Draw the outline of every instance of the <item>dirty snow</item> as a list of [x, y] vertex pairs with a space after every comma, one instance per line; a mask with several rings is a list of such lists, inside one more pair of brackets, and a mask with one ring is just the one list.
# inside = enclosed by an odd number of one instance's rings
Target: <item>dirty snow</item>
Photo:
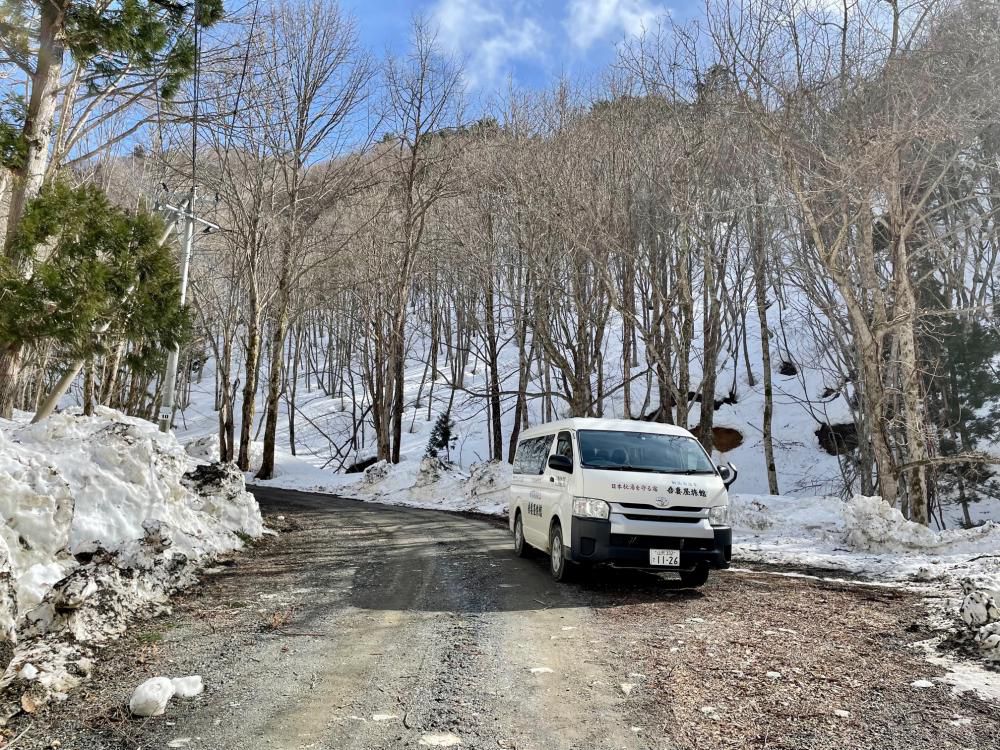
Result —
[[512, 475], [511, 466], [505, 462], [478, 462], [466, 470], [437, 458], [408, 459], [396, 465], [383, 461], [375, 463], [360, 474], [346, 475], [328, 474], [317, 476], [316, 470], [306, 469], [293, 475], [289, 474], [263, 484], [285, 488], [329, 493], [364, 501], [456, 512], [473, 512], [498, 516], [506, 516]]
[[179, 698], [191, 698], [201, 694], [204, 690], [202, 678], [197, 675], [187, 677], [175, 678], [171, 680], [174, 690], [174, 695]]
[[452, 733], [428, 733], [421, 736], [419, 744], [423, 746], [438, 747], [451, 747], [461, 745], [461, 738]]
[[0, 421], [0, 575], [0, 638], [4, 670], [0, 686], [21, 693], [21, 708], [34, 711], [51, 697], [60, 697], [88, 675], [92, 666], [92, 649], [124, 633], [132, 618], [150, 607], [164, 604], [172, 591], [192, 582], [199, 562], [241, 547], [245, 538], [259, 537], [265, 529], [255, 499], [246, 492], [242, 475], [223, 465], [197, 467], [174, 436], [160, 434], [153, 424], [101, 408], [93, 418], [63, 411], [35, 425]]
[[989, 522], [975, 528], [938, 531], [907, 521], [900, 512], [879, 499], [857, 496], [846, 502], [832, 497], [749, 496], [736, 494], [732, 497], [731, 517], [734, 529], [734, 555], [738, 561], [762, 562], [842, 570], [880, 580], [940, 581], [957, 587], [959, 579], [972, 575], [992, 576], [1000, 572], [1000, 558], [992, 556], [1000, 547], [1000, 524]]

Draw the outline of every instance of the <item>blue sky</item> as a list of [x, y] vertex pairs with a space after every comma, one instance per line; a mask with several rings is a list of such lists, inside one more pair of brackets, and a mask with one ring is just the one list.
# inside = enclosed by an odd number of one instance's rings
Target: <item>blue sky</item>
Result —
[[411, 17], [419, 13], [437, 27], [441, 46], [465, 61], [468, 84], [473, 93], [488, 94], [504, 86], [510, 75], [518, 85], [535, 88], [547, 86], [563, 74], [578, 78], [597, 74], [615, 57], [615, 46], [627, 36], [636, 34], [663, 15], [685, 16], [698, 11], [697, 0], [683, 0], [677, 5], [658, 0], [415, 0], [409, 2], [392, 2], [388, 0], [341, 0], [358, 20], [363, 43], [379, 57], [388, 49], [397, 53], [405, 50]]

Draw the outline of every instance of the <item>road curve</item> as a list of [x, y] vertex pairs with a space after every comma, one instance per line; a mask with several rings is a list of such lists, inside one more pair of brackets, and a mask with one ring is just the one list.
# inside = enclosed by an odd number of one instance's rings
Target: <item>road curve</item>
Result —
[[627, 671], [612, 666], [615, 660], [593, 615], [595, 592], [551, 581], [543, 558], [523, 560], [514, 557], [508, 532], [498, 524], [446, 513], [364, 503], [322, 495], [254, 487], [263, 512], [286, 530], [254, 553], [209, 571], [186, 616], [162, 635], [175, 673], [201, 673], [208, 688], [199, 702], [171, 704], [170, 722], [150, 722], [139, 736], [145, 748], [168, 744], [217, 750], [327, 748], [334, 750], [452, 746], [467, 748], [650, 748], [624, 710]]

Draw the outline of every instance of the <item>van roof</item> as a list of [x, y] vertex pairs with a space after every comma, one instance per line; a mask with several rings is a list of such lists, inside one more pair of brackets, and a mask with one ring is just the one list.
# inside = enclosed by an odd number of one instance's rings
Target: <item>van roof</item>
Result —
[[638, 420], [591, 418], [582, 418], [578, 417], [559, 420], [535, 426], [523, 431], [519, 436], [519, 440], [550, 434], [563, 430], [598, 430], [653, 433], [693, 437], [689, 431], [676, 425]]

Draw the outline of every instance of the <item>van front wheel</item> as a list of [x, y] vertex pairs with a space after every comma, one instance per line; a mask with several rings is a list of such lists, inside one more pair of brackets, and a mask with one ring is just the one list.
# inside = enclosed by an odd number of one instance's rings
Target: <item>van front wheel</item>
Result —
[[522, 514], [518, 511], [515, 517], [514, 530], [514, 550], [517, 557], [524, 558], [529, 555], [529, 548], [524, 539]]
[[552, 526], [550, 530], [549, 540], [550, 560], [550, 571], [554, 580], [558, 582], [563, 582], [569, 579], [570, 575], [570, 567], [566, 560], [560, 523], [556, 522]]
[[700, 588], [707, 582], [709, 575], [709, 570], [708, 566], [702, 563], [697, 565], [691, 571], [680, 571], [680, 577], [682, 585], [687, 588]]

